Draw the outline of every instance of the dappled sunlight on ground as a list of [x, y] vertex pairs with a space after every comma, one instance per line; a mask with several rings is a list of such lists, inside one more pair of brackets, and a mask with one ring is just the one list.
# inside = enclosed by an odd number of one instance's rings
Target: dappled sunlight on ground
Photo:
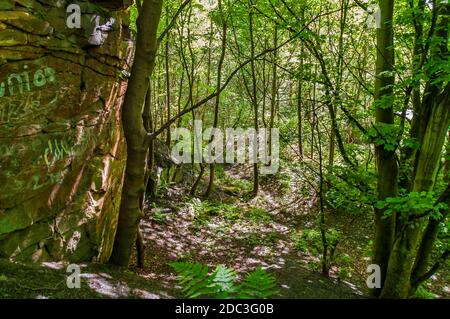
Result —
[[109, 298], [127, 298], [131, 297], [147, 299], [152, 299], [171, 298], [167, 293], [156, 293], [147, 291], [143, 289], [135, 288], [131, 288], [124, 282], [115, 282], [111, 276], [107, 274], [103, 273], [96, 274], [92, 273], [82, 273], [80, 278], [85, 278], [90, 289]]
[[[166, 196], [158, 199], [156, 206], [147, 210], [146, 217], [140, 222], [147, 250], [147, 269], [140, 274], [149, 278], [159, 278], [165, 274], [174, 274], [168, 263], [177, 261], [199, 262], [213, 267], [222, 264], [235, 269], [239, 275], [253, 271], [259, 266], [275, 274], [282, 291], [282, 296], [290, 298], [306, 298], [310, 297], [329, 298], [354, 298], [361, 294], [355, 285], [334, 281], [308, 269], [308, 264], [320, 262], [317, 257], [304, 253], [300, 253], [294, 246], [291, 236], [292, 230], [304, 224], [310, 204], [291, 192], [279, 197], [272, 195], [277, 185], [262, 185], [259, 196], [245, 200], [245, 194], [226, 194], [218, 185], [212, 199], [215, 206], [225, 205], [223, 211], [203, 214], [199, 213], [205, 202], [199, 199], [187, 198], [183, 188], [169, 188]], [[231, 178], [243, 178], [238, 174], [245, 174], [245, 169], [238, 172], [233, 167], [228, 173]], [[322, 285], [318, 292], [313, 289], [317, 282]], [[308, 218], [307, 224], [312, 225], [313, 221]], [[177, 207], [172, 203], [178, 203]]]
[[41, 264], [33, 264], [15, 263], [0, 259], [0, 268], [2, 272], [0, 279], [0, 297], [5, 298], [60, 299], [81, 299], [104, 298], [121, 299], [125, 298], [158, 299], [169, 299], [174, 298], [174, 285], [162, 279], [150, 278], [144, 280], [129, 270], [105, 265], [85, 263], [80, 265], [80, 286], [69, 288], [67, 282], [74, 283], [69, 276], [74, 273], [68, 270], [69, 262], [45, 262]]

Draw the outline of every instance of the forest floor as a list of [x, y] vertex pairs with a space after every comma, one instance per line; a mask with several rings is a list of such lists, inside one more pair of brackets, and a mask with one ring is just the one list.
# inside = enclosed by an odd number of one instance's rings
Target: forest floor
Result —
[[[177, 283], [176, 276], [169, 263], [179, 261], [207, 264], [211, 269], [220, 264], [234, 268], [239, 276], [252, 271], [260, 266], [275, 275], [280, 291], [279, 298], [370, 298], [366, 284], [366, 268], [369, 263], [372, 227], [371, 216], [364, 214], [349, 215], [344, 213], [327, 213], [327, 225], [342, 234], [335, 253], [335, 259], [328, 278], [320, 274], [320, 237], [317, 228], [316, 199], [300, 187], [298, 179], [294, 184], [291, 180], [262, 178], [259, 196], [253, 199], [248, 195], [253, 183], [244, 176], [251, 176], [251, 168], [233, 167], [218, 172], [217, 183], [211, 198], [201, 200], [187, 195], [189, 188], [164, 184], [159, 192], [156, 203], [146, 209], [146, 216], [140, 223], [146, 246], [146, 270], [138, 269], [135, 264], [128, 270], [97, 264], [83, 264], [81, 270], [81, 289], [67, 289], [66, 284], [66, 265], [62, 263], [45, 263], [41, 265], [15, 264], [0, 259], [0, 298], [182, 298], [181, 290]], [[449, 298], [448, 278], [449, 271], [444, 269], [427, 282], [427, 292], [421, 295], [422, 298], [439, 297]], [[205, 179], [199, 188], [199, 192], [203, 190]]]
[[134, 270], [146, 278], [157, 279], [176, 284], [176, 278], [169, 264], [175, 261], [182, 261], [206, 264], [212, 269], [219, 264], [235, 269], [239, 275], [253, 271], [259, 266], [274, 274], [279, 285], [281, 298], [367, 298], [365, 291], [349, 281], [343, 280], [336, 275], [337, 268], [333, 266], [331, 279], [324, 276], [318, 271], [320, 260], [307, 249], [300, 250], [295, 246], [302, 245], [301, 233], [302, 229], [313, 228], [315, 224], [313, 214], [308, 213], [315, 204], [299, 194], [299, 198], [284, 190], [293, 186], [266, 179], [262, 180], [259, 196], [255, 198], [249, 198], [252, 183], [243, 178], [251, 175], [249, 166], [248, 171], [240, 167], [234, 167], [220, 174], [212, 195], [207, 199], [190, 198], [187, 194], [188, 189], [181, 187], [168, 187], [166, 196], [158, 198], [157, 204], [149, 208], [141, 226], [146, 245], [147, 268], [144, 272], [136, 268]]
[[[321, 242], [317, 224], [317, 200], [301, 184], [301, 179], [283, 178], [262, 178], [259, 196], [253, 199], [249, 195], [253, 183], [245, 177], [252, 176], [250, 167], [235, 166], [219, 172], [213, 194], [207, 199], [193, 198], [187, 195], [189, 188], [168, 186], [152, 207], [148, 207], [141, 226], [146, 246], [146, 271], [141, 271], [134, 266], [134, 270], [145, 278], [161, 280], [176, 285], [176, 278], [169, 264], [175, 261], [207, 264], [211, 269], [220, 264], [233, 268], [240, 274], [251, 272], [260, 266], [275, 275], [280, 288], [280, 298], [370, 298], [366, 282], [366, 268], [370, 264], [371, 246], [370, 239], [373, 227], [371, 214], [326, 213], [327, 225], [341, 233], [329, 278], [320, 273], [320, 260]], [[434, 276], [427, 284], [427, 290], [419, 297], [426, 298], [450, 297], [448, 283], [448, 270], [444, 270]], [[206, 177], [199, 188], [198, 194], [204, 189]], [[292, 171], [284, 174], [292, 177]]]

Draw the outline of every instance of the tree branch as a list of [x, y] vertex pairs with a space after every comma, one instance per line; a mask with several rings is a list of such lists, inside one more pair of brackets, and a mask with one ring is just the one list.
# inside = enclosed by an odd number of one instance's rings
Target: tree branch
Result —
[[178, 9], [177, 11], [170, 22], [166, 27], [164, 31], [162, 32], [158, 38], [158, 45], [160, 44], [165, 37], [170, 31], [173, 27], [175, 23], [179, 16], [187, 5], [192, 1], [190, 0], [185, 0]]
[[418, 278], [414, 280], [412, 284], [410, 284], [414, 287], [416, 287], [421, 283], [429, 279], [440, 267], [446, 260], [449, 256], [450, 254], [450, 250], [446, 250], [441, 256], [438, 260], [430, 269], [430, 270]]

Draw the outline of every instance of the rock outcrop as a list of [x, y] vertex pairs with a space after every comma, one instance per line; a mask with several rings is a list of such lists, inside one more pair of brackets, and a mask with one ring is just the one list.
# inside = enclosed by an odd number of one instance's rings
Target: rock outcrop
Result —
[[[120, 109], [126, 88], [126, 82], [133, 54], [134, 45], [128, 24], [127, 4], [122, 1], [0, 0], [0, 257], [29, 261], [60, 260], [105, 262], [110, 256], [116, 230], [125, 157], [125, 149], [120, 120]], [[69, 5], [75, 5], [75, 10], [67, 10]]]

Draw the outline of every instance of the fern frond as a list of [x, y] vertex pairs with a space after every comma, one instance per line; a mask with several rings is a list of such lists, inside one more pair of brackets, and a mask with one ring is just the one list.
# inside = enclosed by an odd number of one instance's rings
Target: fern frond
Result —
[[216, 287], [219, 293], [218, 298], [228, 298], [229, 295], [236, 292], [236, 288], [235, 283], [237, 276], [235, 270], [226, 267], [222, 265], [218, 265], [212, 275], [211, 274], [212, 281]]
[[215, 271], [210, 276], [208, 266], [197, 263], [193, 264], [186, 262], [176, 262], [170, 264], [178, 274], [178, 281], [183, 288], [182, 291], [186, 298], [196, 298], [202, 296], [219, 296], [223, 298], [227, 297], [232, 289], [236, 275], [232, 269], [228, 269], [221, 265], [216, 267]]
[[178, 280], [182, 287], [183, 287], [182, 291], [184, 295], [188, 298], [196, 298], [196, 297], [209, 294], [211, 290], [211, 280], [208, 275], [209, 270], [207, 266], [198, 263], [194, 264], [189, 263], [185, 262], [175, 262], [170, 264], [178, 274]]
[[235, 270], [228, 268], [223, 265], [218, 265], [210, 275], [209, 270], [207, 266], [199, 263], [194, 264], [186, 262], [175, 262], [169, 264], [178, 273], [178, 281], [183, 288], [182, 291], [185, 297], [190, 298], [204, 297], [223, 298], [237, 298], [241, 299], [258, 298], [269, 298], [277, 294], [276, 281], [274, 276], [268, 273], [260, 267], [251, 273], [247, 275], [240, 285], [236, 285], [237, 274]]
[[242, 299], [252, 299], [250, 298], [263, 299], [268, 298], [278, 294], [278, 290], [276, 284], [276, 280], [273, 275], [268, 273], [259, 266], [256, 270], [246, 276], [242, 283], [239, 287], [239, 292], [237, 298]]

